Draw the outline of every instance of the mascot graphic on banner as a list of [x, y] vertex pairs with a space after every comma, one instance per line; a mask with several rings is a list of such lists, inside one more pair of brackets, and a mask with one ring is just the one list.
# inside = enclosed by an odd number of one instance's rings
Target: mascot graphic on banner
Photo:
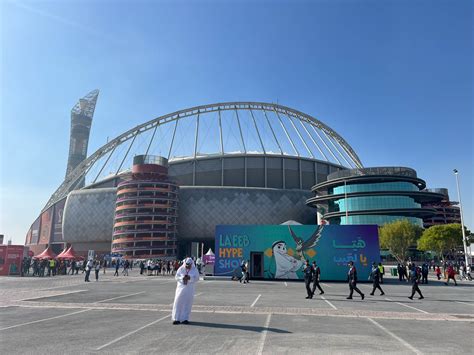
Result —
[[272, 245], [272, 253], [275, 264], [275, 273], [274, 278], [279, 279], [298, 279], [297, 271], [300, 270], [304, 263], [305, 259], [304, 253], [313, 248], [317, 243], [322, 233], [323, 226], [318, 226], [316, 230], [308, 240], [306, 241], [296, 235], [289, 225], [288, 227], [291, 235], [296, 245], [296, 252], [298, 259], [288, 254], [287, 246], [286, 242], [281, 240], [275, 241]]

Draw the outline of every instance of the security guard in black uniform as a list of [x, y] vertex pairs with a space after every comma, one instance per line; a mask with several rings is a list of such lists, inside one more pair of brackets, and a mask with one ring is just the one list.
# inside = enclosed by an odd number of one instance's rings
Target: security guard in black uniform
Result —
[[353, 263], [353, 261], [350, 261], [348, 265], [350, 269], [349, 268], [348, 275], [348, 279], [350, 291], [350, 295], [346, 298], [348, 299], [352, 299], [353, 292], [354, 290], [358, 293], [359, 293], [363, 301], [365, 296], [356, 286], [357, 282], [357, 271]]
[[311, 265], [310, 264], [309, 260], [306, 260], [305, 266], [303, 271], [304, 273], [304, 279], [307, 292], [307, 296], [306, 299], [311, 299], [312, 297], [312, 293], [310, 285], [313, 278], [313, 269]]
[[313, 282], [312, 291], [312, 295], [313, 297], [317, 286], [320, 292], [320, 295], [324, 294], [324, 292], [321, 287], [319, 283], [320, 279], [320, 269], [318, 265], [317, 267], [316, 261], [313, 261], [312, 265], [313, 273]]
[[412, 283], [412, 294], [408, 298], [412, 300], [414, 295], [415, 295], [415, 292], [418, 292], [419, 296], [420, 296], [419, 299], [423, 299], [424, 298], [418, 286], [420, 281], [421, 273], [417, 268], [415, 264], [413, 264], [410, 273], [410, 279]]
[[376, 263], [374, 262], [373, 261], [370, 277], [372, 278], [373, 282], [373, 289], [371, 293], [369, 294], [373, 296], [376, 289], [379, 289], [381, 293], [381, 296], [385, 294], [381, 287], [380, 286], [380, 270]]

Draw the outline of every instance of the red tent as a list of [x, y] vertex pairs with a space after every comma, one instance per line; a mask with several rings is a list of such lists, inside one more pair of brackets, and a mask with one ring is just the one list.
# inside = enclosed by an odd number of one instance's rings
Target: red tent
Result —
[[43, 252], [38, 255], [33, 257], [33, 258], [38, 259], [52, 259], [56, 258], [56, 254], [52, 251], [51, 246], [48, 246]]
[[68, 249], [67, 245], [62, 252], [61, 250], [61, 253], [57, 255], [57, 258], [61, 258], [62, 257], [65, 252], [66, 254], [66, 252]]
[[60, 259], [78, 259], [82, 257], [77, 256], [74, 251], [72, 247], [72, 246], [64, 252], [59, 256], [57, 257]]

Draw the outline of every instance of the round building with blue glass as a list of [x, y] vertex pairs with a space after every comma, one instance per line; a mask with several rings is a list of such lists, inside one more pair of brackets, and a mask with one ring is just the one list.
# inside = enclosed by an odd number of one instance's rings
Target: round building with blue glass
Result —
[[326, 181], [319, 183], [311, 188], [315, 196], [307, 200], [307, 205], [318, 208], [318, 222], [333, 224], [374, 224], [381, 225], [401, 219], [408, 219], [411, 223], [423, 227], [423, 219], [436, 213], [433, 208], [423, 207], [425, 203], [440, 201], [444, 198], [442, 194], [425, 190], [426, 182], [418, 177], [416, 171], [410, 168], [402, 167], [377, 167], [373, 168], [363, 168], [343, 170], [329, 174]]

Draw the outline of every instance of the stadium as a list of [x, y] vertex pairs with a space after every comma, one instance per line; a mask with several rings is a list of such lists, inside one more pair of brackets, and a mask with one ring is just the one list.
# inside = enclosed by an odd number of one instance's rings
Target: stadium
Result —
[[[138, 156], [162, 157], [167, 163], [169, 178], [174, 180], [179, 187], [177, 229], [178, 253], [189, 253], [193, 242], [204, 243], [205, 247], [213, 245], [215, 226], [219, 224], [279, 224], [291, 220], [304, 224], [316, 224], [316, 214], [314, 209], [306, 205], [306, 200], [311, 197], [311, 186], [326, 180], [329, 174], [345, 169], [363, 167], [360, 159], [348, 143], [337, 133], [318, 119], [294, 109], [273, 103], [249, 102], [228, 102], [193, 107], [158, 117], [126, 131], [87, 156], [88, 139], [99, 91], [95, 90], [80, 100], [71, 111], [71, 137], [66, 177], [44, 206], [39, 217], [34, 221], [26, 237], [26, 244], [35, 253], [42, 251], [46, 245], [51, 245], [55, 251], [61, 251], [66, 244], [73, 244], [76, 252], [83, 253], [90, 249], [107, 254], [111, 250], [118, 185], [130, 174], [134, 158]], [[136, 255], [124, 253], [131, 257]]]

